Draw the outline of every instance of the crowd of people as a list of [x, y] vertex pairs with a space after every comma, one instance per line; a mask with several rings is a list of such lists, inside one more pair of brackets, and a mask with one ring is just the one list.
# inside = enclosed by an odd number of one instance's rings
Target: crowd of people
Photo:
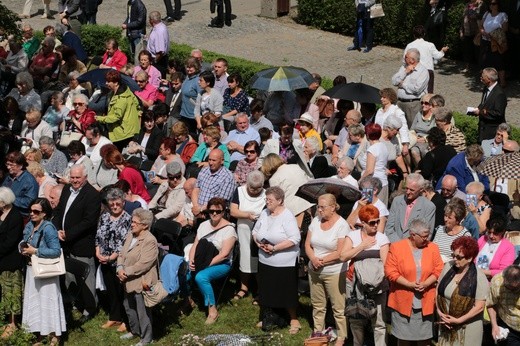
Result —
[[[170, 37], [158, 11], [149, 12], [148, 20], [153, 29], [145, 45], [141, 39], [146, 27], [146, 8], [137, 0], [132, 2], [124, 25], [135, 57], [127, 57], [113, 38], [106, 42], [106, 53], [97, 59], [104, 76], [103, 83], [84, 79], [87, 58], [72, 22], [78, 18], [65, 11], [62, 24], [44, 29], [46, 37], [40, 44], [27, 23], [23, 27], [24, 42], [9, 38], [0, 81], [2, 96], [1, 118], [2, 170], [0, 194], [0, 281], [3, 313], [8, 317], [1, 338], [9, 338], [21, 322], [37, 339], [56, 346], [70, 321], [65, 298], [72, 281], [68, 272], [62, 286], [58, 277], [36, 278], [32, 268], [37, 258], [59, 258], [61, 254], [87, 269], [74, 304], [85, 323], [97, 314], [102, 296], [110, 297], [106, 307], [108, 319], [101, 328], [117, 328], [123, 339], [139, 338], [138, 346], [153, 342], [151, 311], [142, 295], [157, 285], [160, 238], [154, 226], [159, 219], [183, 231], [182, 248], [169, 248], [187, 259], [187, 282], [197, 287], [207, 312], [206, 325], [219, 322], [214, 282], [228, 276], [236, 259], [240, 273], [235, 300], [251, 296], [260, 309], [257, 327], [289, 326], [289, 334], [299, 334], [298, 298], [302, 280], [309, 282], [314, 336], [326, 331], [329, 300], [335, 326], [335, 345], [343, 345], [350, 331], [357, 346], [369, 335], [376, 346], [386, 345], [390, 332], [402, 344], [428, 345], [436, 333], [440, 345], [467, 345], [501, 339], [505, 327], [510, 346], [519, 343], [520, 270], [516, 251], [506, 231], [519, 231], [520, 199], [516, 181], [483, 174], [481, 162], [493, 156], [506, 158], [520, 149], [505, 121], [506, 98], [499, 86], [499, 70], [484, 67], [481, 78], [485, 88], [481, 102], [472, 112], [479, 118], [478, 144], [467, 144], [444, 97], [433, 93], [433, 80], [420, 45], [407, 47], [403, 64], [389, 82], [396, 86], [380, 89], [380, 105], [324, 97], [319, 74], [312, 74], [313, 81], [307, 88], [290, 91], [259, 92], [254, 99], [248, 95], [243, 79], [223, 57], [207, 63], [198, 49], [183, 61], [168, 60]], [[318, 178], [361, 192], [356, 201], [343, 196], [341, 188], [328, 188], [327, 193], [305, 200], [297, 191], [304, 184]], [[181, 291], [181, 313], [196, 306], [188, 288]], [[337, 76], [334, 85], [347, 84], [346, 76]], [[424, 27], [414, 30], [419, 41], [424, 34]], [[484, 328], [484, 309], [491, 327]], [[361, 303], [372, 309], [357, 309]]]

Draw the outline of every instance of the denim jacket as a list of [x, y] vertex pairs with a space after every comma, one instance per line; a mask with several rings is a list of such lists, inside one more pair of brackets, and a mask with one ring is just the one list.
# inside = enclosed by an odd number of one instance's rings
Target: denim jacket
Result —
[[[23, 239], [28, 242], [32, 246], [37, 248], [36, 255], [42, 258], [58, 258], [61, 254], [61, 248], [58, 236], [57, 230], [53, 224], [49, 220], [44, 220], [39, 228], [31, 238], [34, 227], [33, 223], [30, 222], [25, 226]], [[40, 238], [41, 232], [43, 232], [42, 239], [38, 247], [37, 245]]]

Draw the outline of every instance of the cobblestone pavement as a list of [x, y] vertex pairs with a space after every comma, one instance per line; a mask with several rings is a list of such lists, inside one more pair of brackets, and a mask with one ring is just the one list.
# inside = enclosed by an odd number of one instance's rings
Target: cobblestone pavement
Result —
[[[304, 67], [310, 71], [332, 78], [340, 74], [347, 76], [349, 81], [362, 81], [380, 88], [391, 86], [391, 77], [398, 69], [402, 53], [401, 49], [383, 46], [377, 46], [368, 54], [355, 51], [347, 52], [345, 48], [351, 44], [352, 38], [318, 30], [297, 24], [289, 16], [276, 19], [259, 18], [260, 8], [260, 0], [232, 0], [233, 12], [236, 16], [231, 27], [220, 29], [206, 27], [211, 18], [208, 0], [184, 0], [182, 8], [184, 18], [169, 25], [170, 35], [173, 42], [188, 44], [195, 47], [274, 65], [292, 65]], [[467, 106], [477, 106], [481, 97], [481, 87], [478, 82], [479, 73], [475, 72], [463, 74], [461, 65], [451, 60], [443, 60], [438, 66], [435, 72], [435, 91], [446, 98], [448, 106], [457, 111], [464, 112]], [[104, 0], [98, 12], [98, 23], [119, 24], [124, 20], [126, 13], [126, 0]], [[520, 127], [520, 83], [512, 80], [506, 90], [509, 102], [506, 112], [507, 121]], [[39, 29], [55, 21], [40, 18], [42, 4], [35, 1], [32, 11], [33, 18], [26, 20]], [[158, 10], [164, 15], [164, 6], [162, 1], [152, 0], [143, 0], [149, 11]], [[24, 0], [4, 0], [4, 4], [17, 13], [21, 11]], [[52, 0], [51, 9], [56, 10], [58, 5]], [[296, 0], [292, 0], [291, 5], [296, 5]]]

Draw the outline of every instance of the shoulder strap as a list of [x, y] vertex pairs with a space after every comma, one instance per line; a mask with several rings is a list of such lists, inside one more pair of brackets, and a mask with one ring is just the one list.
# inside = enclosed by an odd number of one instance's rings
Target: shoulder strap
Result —
[[212, 231], [201, 238], [202, 239], [203, 239], [226, 227], [230, 226], [235, 227], [235, 224], [231, 223], [228, 224], [223, 226], [219, 228]]

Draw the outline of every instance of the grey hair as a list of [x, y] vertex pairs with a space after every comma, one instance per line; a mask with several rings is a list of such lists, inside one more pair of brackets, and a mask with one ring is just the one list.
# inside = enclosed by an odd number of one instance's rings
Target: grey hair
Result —
[[498, 78], [498, 73], [496, 69], [491, 67], [488, 67], [483, 69], [483, 73], [486, 74], [489, 79], [493, 82], [494, 82], [498, 81], [499, 77]]
[[410, 182], [415, 182], [421, 189], [424, 185], [425, 180], [424, 178], [421, 174], [417, 173], [412, 173], [407, 176], [407, 183]]
[[414, 48], [411, 48], [406, 51], [406, 54], [410, 54], [411, 58], [412, 58], [417, 62], [421, 61], [420, 60], [420, 53], [418, 49]]
[[39, 145], [41, 146], [43, 144], [47, 145], [54, 148], [55, 146], [55, 141], [51, 138], [48, 136], [41, 136], [39, 140]]
[[161, 16], [160, 12], [156, 11], [151, 11], [149, 15], [149, 20], [153, 22], [153, 23], [157, 23], [161, 22]]
[[317, 138], [315, 137], [310, 137], [306, 139], [306, 143], [308, 143], [314, 151], [316, 153], [320, 151], [320, 144]]
[[434, 191], [434, 188], [432, 182], [430, 180], [426, 180], [425, 178], [425, 181], [423, 185], [423, 190], [426, 191]]
[[417, 234], [430, 233], [431, 231], [429, 226], [426, 222], [421, 219], [415, 219], [410, 222], [409, 229], [410, 234]]
[[150, 229], [151, 225], [152, 225], [154, 216], [152, 212], [148, 210], [146, 210], [142, 208], [138, 208], [133, 211], [132, 216], [134, 216], [139, 219], [140, 222], [145, 225]]
[[141, 77], [148, 81], [149, 76], [147, 72], [143, 70], [140, 70], [140, 71], [136, 73], [136, 78], [139, 77]]
[[384, 122], [383, 128], [399, 130], [403, 125], [401, 120], [397, 117], [393, 115], [390, 115]]
[[80, 75], [80, 73], [76, 70], [72, 71], [67, 75], [69, 82], [72, 79], [77, 79]]
[[74, 100], [79, 99], [83, 102], [88, 106], [89, 100], [87, 96], [85, 94], [81, 93], [75, 93], [72, 99]]
[[23, 71], [25, 72], [20, 72], [16, 75], [16, 79], [15, 80], [16, 84], [25, 84], [29, 89], [33, 89], [34, 87], [34, 81], [32, 76], [29, 72]]
[[445, 107], [438, 107], [433, 110], [433, 115], [435, 118], [435, 120], [441, 121], [443, 122], [450, 123], [453, 116], [451, 110]]
[[509, 124], [505, 123], [498, 124], [497, 131], [504, 131], [508, 133], [508, 135], [511, 135], [511, 126]]
[[363, 125], [359, 124], [353, 124], [355, 125], [350, 125], [348, 128], [348, 133], [351, 135], [355, 136], [359, 136], [363, 137], [365, 134], [365, 130]]
[[438, 107], [444, 107], [446, 103], [445, 99], [442, 95], [438, 94], [436, 94], [432, 96], [431, 97], [429, 100], [430, 105]]
[[347, 116], [349, 115], [356, 118], [355, 120], [358, 125], [361, 121], [362, 116], [361, 112], [355, 109], [353, 109], [347, 112]]
[[248, 175], [246, 180], [247, 186], [252, 187], [263, 186], [264, 182], [265, 182], [265, 178], [264, 174], [260, 171], [259, 170], [255, 170], [249, 174]]
[[54, 38], [52, 37], [47, 36], [43, 41], [45, 43], [49, 45], [49, 47], [53, 48], [53, 50], [56, 44], [56, 42]]
[[375, 190], [377, 190], [376, 196], [378, 195], [382, 188], [382, 183], [380, 179], [372, 175], [368, 175], [360, 180], [358, 184], [360, 188], [371, 188]]
[[265, 193], [267, 197], [267, 195], [273, 195], [277, 200], [281, 200], [282, 204], [283, 204], [285, 196], [285, 191], [284, 193], [283, 189], [278, 186], [274, 186], [268, 188]]
[[518, 283], [520, 280], [520, 266], [518, 265], [509, 265], [503, 272], [503, 284], [511, 285], [512, 284]]
[[117, 188], [111, 188], [107, 190], [106, 197], [105, 197], [107, 201], [115, 200], [119, 199], [120, 200], [124, 200], [125, 198], [124, 192], [121, 189]]
[[7, 187], [0, 187], [0, 202], [1, 202], [8, 206], [11, 206], [14, 202], [16, 198], [16, 197], [11, 189]]
[[235, 116], [235, 120], [236, 122], [239, 118], [244, 117], [248, 118], [248, 117], [247, 113], [241, 112], [239, 113]]
[[76, 169], [80, 169], [82, 172], [82, 176], [85, 177], [86, 177], [88, 173], [86, 167], [82, 164], [75, 164], [71, 166], [70, 171], [71, 172]]
[[355, 164], [353, 160], [349, 157], [348, 156], [344, 156], [338, 160], [337, 166], [339, 167], [340, 166], [344, 163], [346, 167], [351, 173], [354, 168]]
[[469, 183], [466, 185], [466, 193], [469, 193], [469, 189], [474, 188], [476, 189], [478, 195], [479, 194], [483, 194], [485, 190], [485, 188], [484, 184], [478, 181], [474, 181]]

